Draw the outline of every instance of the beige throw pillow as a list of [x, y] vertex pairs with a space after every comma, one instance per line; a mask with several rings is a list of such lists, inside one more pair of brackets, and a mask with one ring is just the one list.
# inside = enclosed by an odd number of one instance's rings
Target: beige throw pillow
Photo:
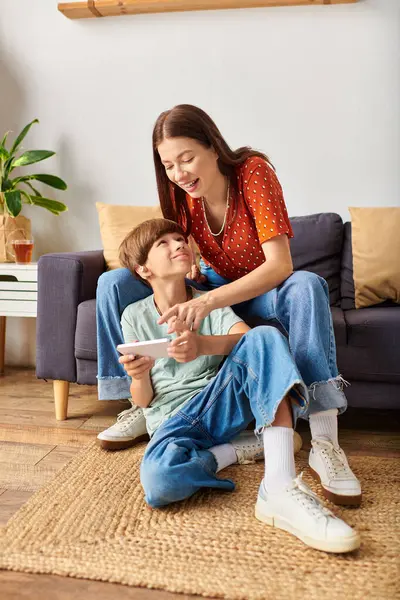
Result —
[[104, 256], [108, 269], [115, 269], [121, 267], [118, 254], [120, 244], [128, 233], [136, 226], [146, 220], [156, 218], [161, 218], [162, 214], [160, 206], [135, 206], [111, 205], [97, 202], [96, 207], [98, 212], [100, 231], [104, 252]]
[[357, 309], [381, 303], [388, 299], [400, 304], [400, 207], [368, 208], [360, 208], [353, 207], [349, 208], [351, 216], [352, 230], [353, 269], [355, 289], [355, 305]]

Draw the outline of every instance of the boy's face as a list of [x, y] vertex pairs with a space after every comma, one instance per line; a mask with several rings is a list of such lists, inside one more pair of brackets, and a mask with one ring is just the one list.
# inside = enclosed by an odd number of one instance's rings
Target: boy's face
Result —
[[169, 278], [179, 279], [184, 278], [187, 272], [189, 271], [192, 264], [192, 252], [184, 237], [179, 233], [169, 233], [162, 236], [154, 243], [149, 252], [147, 260], [144, 266], [138, 268], [138, 273], [145, 279], [151, 282], [157, 279], [171, 279]]

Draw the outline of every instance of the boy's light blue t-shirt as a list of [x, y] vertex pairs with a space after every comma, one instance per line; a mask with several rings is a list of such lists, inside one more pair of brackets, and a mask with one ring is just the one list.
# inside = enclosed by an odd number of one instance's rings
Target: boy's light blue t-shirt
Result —
[[[174, 414], [189, 400], [202, 390], [217, 374], [218, 368], [224, 357], [216, 356], [201, 356], [193, 361], [186, 363], [179, 363], [171, 358], [156, 359], [155, 365], [151, 370], [151, 379], [154, 392], [153, 400], [147, 408], [143, 409], [146, 419], [147, 428], [150, 436], [168, 418]], [[121, 318], [121, 323], [125, 344], [136, 340], [143, 341], [169, 337], [173, 340], [175, 336], [167, 335], [168, 324], [158, 325], [157, 321], [160, 316], [154, 304], [154, 294], [128, 306], [124, 311]], [[229, 308], [215, 309], [203, 320], [198, 333], [202, 335], [227, 335], [233, 326], [243, 320]], [[199, 297], [202, 293], [192, 288], [194, 298]]]

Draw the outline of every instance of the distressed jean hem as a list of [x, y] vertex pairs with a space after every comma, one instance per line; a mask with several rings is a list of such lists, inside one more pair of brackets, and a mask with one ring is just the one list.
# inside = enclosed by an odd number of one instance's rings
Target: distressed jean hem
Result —
[[331, 378], [326, 381], [316, 382], [309, 386], [310, 402], [309, 409], [306, 416], [308, 418], [310, 414], [335, 408], [338, 410], [338, 414], [342, 414], [347, 408], [347, 400], [343, 390], [344, 387], [350, 385], [340, 374], [338, 376]]
[[122, 400], [131, 398], [130, 387], [131, 381], [131, 377], [97, 377], [98, 383], [98, 399], [103, 401], [106, 400]]

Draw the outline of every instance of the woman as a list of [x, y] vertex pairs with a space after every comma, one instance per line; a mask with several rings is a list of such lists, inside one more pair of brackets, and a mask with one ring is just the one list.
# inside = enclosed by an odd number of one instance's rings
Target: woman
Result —
[[[293, 236], [280, 185], [271, 164], [265, 155], [248, 147], [232, 151], [210, 117], [199, 108], [189, 105], [179, 105], [159, 115], [153, 131], [153, 152], [160, 203], [164, 217], [178, 222], [187, 234], [193, 237], [201, 252], [200, 273], [194, 265], [191, 275], [207, 293], [171, 308], [161, 316], [159, 323], [169, 322], [171, 332], [176, 318], [192, 329], [197, 330], [202, 319], [214, 309], [230, 306], [248, 323], [257, 318], [275, 322], [288, 336], [291, 351], [304, 381], [313, 395], [313, 414], [309, 415], [312, 438], [310, 465], [322, 484], [326, 496], [339, 503], [358, 504], [361, 500], [361, 488], [338, 444], [337, 415], [346, 409], [347, 401], [342, 390], [343, 380], [337, 371], [335, 342], [330, 309], [327, 283], [320, 276], [307, 272], [294, 272], [290, 253], [289, 238]], [[120, 316], [127, 305], [151, 294], [151, 290], [133, 278], [128, 270], [122, 269], [102, 274], [98, 286], [97, 323], [99, 358], [99, 399], [121, 399], [129, 397], [129, 363], [124, 365], [125, 359], [118, 360], [116, 345], [122, 342]], [[120, 414], [118, 423], [98, 436], [103, 447], [113, 448], [129, 446], [145, 435], [144, 420], [140, 412], [132, 408]]]

